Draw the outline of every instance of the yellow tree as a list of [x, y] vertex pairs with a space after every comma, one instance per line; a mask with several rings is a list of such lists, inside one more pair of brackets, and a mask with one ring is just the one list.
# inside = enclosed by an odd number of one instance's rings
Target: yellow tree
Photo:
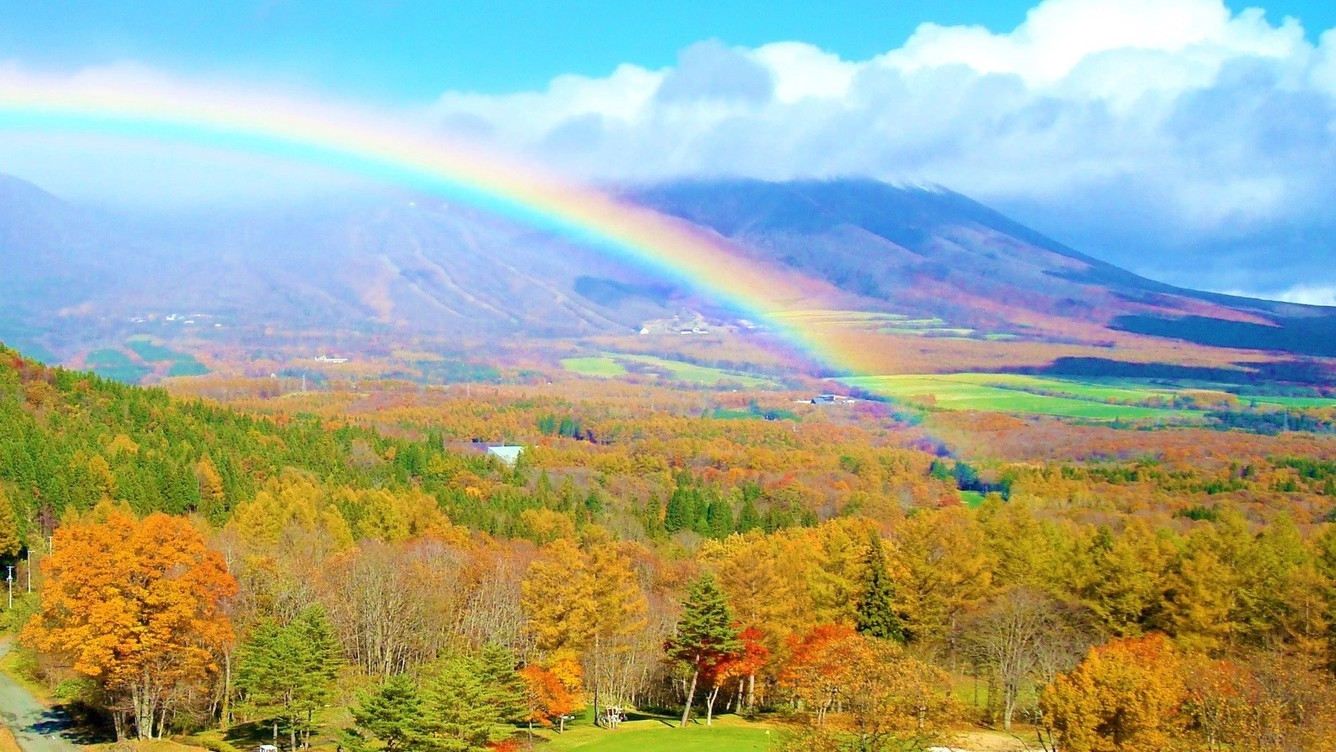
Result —
[[1117, 640], [1093, 649], [1076, 669], [1058, 677], [1044, 692], [1041, 705], [1047, 720], [1060, 736], [1062, 748], [1070, 752], [1153, 752], [1175, 748], [1184, 725], [1181, 709], [1187, 697], [1180, 656], [1163, 634], [1155, 633], [1143, 637]]
[[544, 548], [541, 557], [534, 561], [521, 584], [521, 603], [530, 623], [538, 650], [548, 653], [566, 650], [582, 653], [593, 641], [598, 610], [597, 583], [590, 571], [588, 558], [574, 543], [565, 539], [558, 539]]
[[593, 627], [593, 646], [585, 662], [594, 693], [594, 703], [596, 719], [602, 703], [621, 701], [630, 695], [634, 681], [634, 665], [627, 665], [625, 658], [634, 645], [634, 637], [646, 627], [648, 606], [647, 600], [629, 560], [613, 543], [591, 547], [587, 555], [590, 576], [594, 587], [593, 598], [596, 605]]
[[131, 720], [140, 739], [161, 735], [177, 689], [204, 681], [217, 670], [216, 656], [234, 639], [222, 602], [237, 593], [237, 584], [218, 553], [208, 549], [201, 534], [185, 520], [157, 513], [139, 522], [122, 509], [103, 503], [87, 517], [56, 529], [53, 539], [54, 552], [41, 563], [46, 582], [39, 610], [25, 627], [20, 639], [37, 649], [67, 657], [75, 671], [99, 683], [109, 700], [118, 738], [125, 736]]

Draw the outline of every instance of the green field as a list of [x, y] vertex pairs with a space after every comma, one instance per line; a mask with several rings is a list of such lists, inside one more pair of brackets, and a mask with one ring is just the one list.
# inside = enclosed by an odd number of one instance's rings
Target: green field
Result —
[[[930, 401], [937, 408], [952, 410], [972, 410], [1045, 415], [1102, 420], [1186, 420], [1202, 414], [1201, 409], [1193, 410], [1168, 407], [1150, 407], [1140, 403], [1157, 400], [1168, 402], [1190, 393], [1217, 392], [1223, 395], [1232, 388], [1228, 385], [1195, 383], [1190, 385], [1176, 386], [1129, 379], [1115, 379], [1082, 381], [1016, 374], [959, 373], [955, 374], [847, 377], [842, 382], [892, 399]], [[1240, 405], [1287, 407], [1336, 407], [1336, 398], [1235, 395]]]
[[749, 752], [779, 745], [778, 732], [764, 724], [750, 723], [733, 716], [717, 717], [711, 727], [694, 723], [685, 728], [675, 728], [675, 721], [664, 719], [635, 720], [624, 723], [617, 730], [606, 730], [587, 725], [580, 725], [564, 733], [543, 732], [542, 736], [549, 741], [540, 748], [554, 752], [579, 749], [583, 752]]
[[204, 375], [210, 373], [209, 369], [197, 360], [193, 355], [173, 350], [163, 345], [157, 344], [146, 337], [134, 337], [126, 342], [126, 347], [137, 355], [146, 363], [158, 363], [167, 362], [171, 363], [166, 375], [170, 377]]
[[609, 378], [625, 375], [627, 371], [622, 365], [612, 358], [604, 356], [594, 356], [562, 359], [561, 365], [566, 370], [579, 375], [596, 377]]
[[633, 373], [645, 373], [658, 375], [668, 380], [713, 386], [725, 383], [736, 384], [750, 388], [763, 388], [776, 386], [772, 380], [739, 372], [708, 367], [646, 355], [621, 353], [609, 353], [598, 356], [568, 358], [561, 361], [562, 367], [568, 371], [585, 376], [612, 378]]
[[86, 360], [86, 364], [89, 370], [104, 378], [131, 384], [137, 384], [152, 370], [148, 367], [137, 364], [125, 353], [116, 349], [99, 349], [89, 354]]
[[[1109, 399], [1138, 401], [1167, 393], [1148, 390], [1138, 390], [1026, 376], [989, 374], [949, 374], [945, 375], [912, 375], [849, 377], [841, 380], [845, 383], [884, 396], [904, 400], [932, 397], [936, 407], [951, 410], [970, 410], [1047, 415], [1098, 420], [1180, 420], [1190, 414], [1185, 411], [1109, 403]], [[1058, 393], [1062, 396], [1034, 393], [1026, 389]]]

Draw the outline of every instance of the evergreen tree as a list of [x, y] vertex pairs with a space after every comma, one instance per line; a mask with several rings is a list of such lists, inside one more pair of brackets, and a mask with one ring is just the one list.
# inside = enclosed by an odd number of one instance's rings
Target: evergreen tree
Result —
[[683, 613], [665, 647], [670, 658], [686, 666], [692, 674], [681, 723], [683, 728], [688, 721], [699, 679], [703, 672], [742, 652], [743, 648], [731, 609], [724, 594], [711, 573], [707, 573], [690, 585], [683, 607]]
[[344, 734], [343, 745], [355, 752], [402, 752], [428, 749], [429, 737], [425, 724], [425, 713], [420, 695], [412, 678], [404, 675], [391, 677], [375, 690], [362, 696], [358, 704], [351, 708], [355, 727]]
[[422, 748], [440, 752], [480, 752], [487, 749], [487, 745], [509, 735], [511, 731], [502, 725], [507, 718], [501, 714], [507, 711], [512, 719], [519, 714], [517, 710], [502, 710], [501, 704], [518, 706], [522, 698], [501, 697], [496, 686], [489, 684], [483, 660], [465, 657], [451, 657], [437, 662], [426, 669], [422, 692], [423, 706], [431, 739], [430, 743]]
[[672, 534], [691, 527], [693, 522], [693, 506], [688, 489], [679, 486], [673, 492], [667, 504], [663, 526], [667, 533]]
[[742, 505], [737, 519], [736, 528], [737, 532], [741, 533], [745, 533], [763, 528], [763, 521], [752, 496], [745, 493]]
[[887, 568], [880, 536], [873, 532], [865, 560], [864, 587], [857, 604], [857, 620], [856, 625], [858, 632], [876, 638], [904, 643], [905, 636], [902, 622], [894, 607], [894, 587]]
[[487, 688], [490, 704], [495, 708], [497, 720], [507, 722], [516, 722], [524, 715], [526, 687], [523, 680], [515, 670], [519, 662], [511, 650], [495, 644], [488, 644], [478, 657], [478, 674]]
[[240, 651], [237, 684], [245, 694], [246, 703], [259, 711], [275, 714], [275, 735], [280, 719], [287, 727], [292, 748], [308, 745], [316, 711], [330, 699], [339, 664], [338, 649], [332, 630], [322, 609], [313, 606], [304, 611], [286, 627], [270, 621], [260, 624]]
[[709, 503], [706, 514], [709, 537], [719, 540], [726, 538], [734, 531], [734, 523], [731, 509], [727, 501], [716, 496]]

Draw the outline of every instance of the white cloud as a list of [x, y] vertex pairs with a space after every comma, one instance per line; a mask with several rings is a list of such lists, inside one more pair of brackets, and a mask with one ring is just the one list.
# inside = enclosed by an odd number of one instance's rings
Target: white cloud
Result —
[[[1160, 258], [1138, 264], [1138, 254], [1203, 247], [1293, 224], [1324, 220], [1336, 196], [1336, 29], [1310, 43], [1297, 19], [1269, 20], [1259, 8], [1233, 14], [1221, 0], [1043, 0], [1010, 32], [923, 24], [904, 45], [868, 60], [849, 61], [802, 42], [780, 42], [753, 49], [688, 49], [677, 67], [659, 71], [622, 68], [606, 79], [558, 80], [547, 92], [470, 98], [448, 93], [436, 105], [441, 122], [474, 117], [485, 120], [493, 143], [586, 178], [620, 181], [708, 175], [735, 175], [774, 179], [852, 175], [938, 183], [989, 202], [1038, 207], [1028, 218], [1062, 226], [1064, 212], [1090, 217], [1095, 226], [1075, 229], [1069, 239], [1119, 262], [1150, 271], [1172, 266]], [[684, 70], [698, 81], [734, 82], [732, 97], [701, 87], [702, 96], [661, 95]], [[1336, 252], [1310, 246], [1296, 251], [1336, 269]], [[1101, 223], [1135, 246], [1100, 245]], [[757, 69], [769, 72], [770, 96], [735, 82], [761, 80]], [[1182, 267], [1180, 278], [1211, 273]], [[580, 98], [567, 88], [593, 92]]]
[[[1308, 266], [1336, 286], [1336, 240], [1313, 243], [1311, 231], [1300, 244], [1268, 246], [1268, 238], [1291, 226], [1329, 226], [1336, 185], [1336, 29], [1310, 43], [1297, 19], [1269, 19], [1257, 8], [1233, 14], [1221, 0], [1040, 0], [1020, 26], [1008, 32], [924, 24], [902, 46], [865, 60], [848, 60], [800, 41], [780, 41], [755, 48], [732, 48], [707, 39], [682, 51], [678, 63], [658, 71], [627, 63], [603, 77], [559, 75], [541, 90], [498, 95], [448, 91], [418, 113], [440, 130], [584, 179], [616, 181], [723, 175], [778, 179], [859, 175], [900, 182], [937, 183], [1009, 209], [1083, 250], [1169, 278], [1210, 285], [1212, 246], [1283, 255], [1285, 270]], [[176, 198], [200, 159], [159, 164], [162, 180], [142, 181]], [[0, 169], [28, 164], [39, 174], [46, 151], [0, 142]], [[154, 72], [131, 68], [85, 72], [88, 81], [153, 79]], [[111, 182], [123, 165], [96, 154], [92, 190]], [[266, 166], [258, 163], [231, 182], [242, 186]], [[1266, 279], [1267, 289], [1282, 289], [1295, 279]], [[296, 170], [288, 178], [297, 186], [305, 179]]]
[[1336, 285], [1328, 286], [1316, 286], [1304, 284], [1300, 284], [1270, 296], [1278, 300], [1310, 305], [1331, 306], [1336, 306]]

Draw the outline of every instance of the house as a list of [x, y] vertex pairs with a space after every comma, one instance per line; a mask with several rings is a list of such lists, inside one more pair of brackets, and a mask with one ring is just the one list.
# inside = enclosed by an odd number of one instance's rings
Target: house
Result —
[[501, 445], [487, 447], [487, 454], [498, 458], [507, 465], [514, 466], [525, 447], [512, 445]]

